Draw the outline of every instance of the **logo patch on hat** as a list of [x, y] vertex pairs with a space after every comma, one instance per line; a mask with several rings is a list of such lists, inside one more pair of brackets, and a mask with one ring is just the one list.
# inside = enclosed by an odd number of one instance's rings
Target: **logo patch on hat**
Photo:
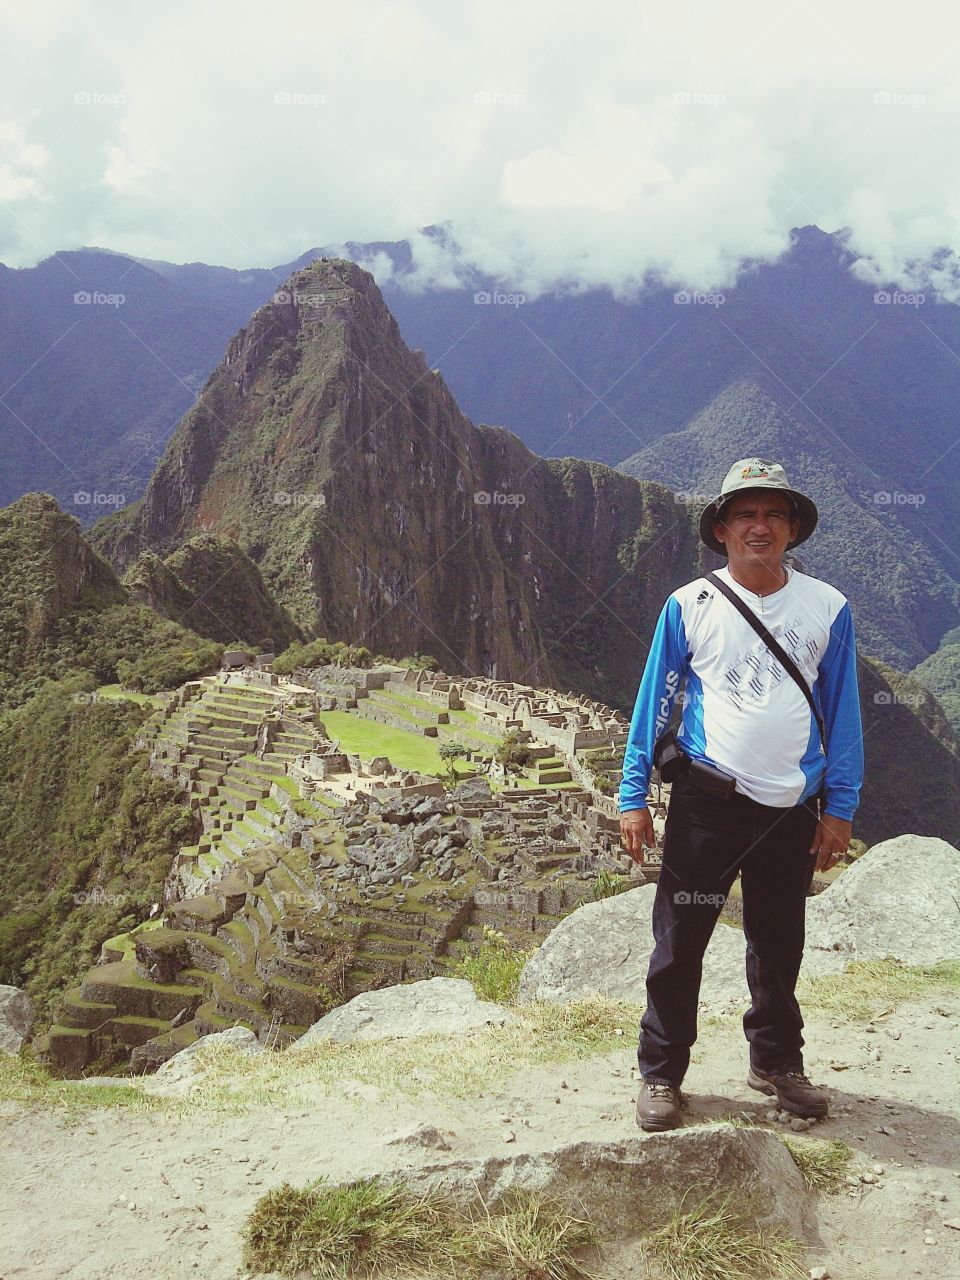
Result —
[[765, 478], [769, 476], [769, 470], [767, 465], [758, 461], [750, 464], [742, 469], [741, 474], [741, 478]]

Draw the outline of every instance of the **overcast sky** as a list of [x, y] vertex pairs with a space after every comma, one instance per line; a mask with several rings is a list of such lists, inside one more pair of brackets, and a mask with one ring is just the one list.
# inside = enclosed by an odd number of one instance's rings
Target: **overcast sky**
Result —
[[[922, 0], [757, 0], [639, 3], [542, 0], [272, 0], [272, 4], [211, 0], [49, 0], [0, 0], [0, 262], [28, 266], [59, 249], [96, 245], [148, 257], [245, 267], [281, 264], [317, 244], [414, 238], [422, 280], [450, 281], [463, 263], [522, 291], [603, 284], [628, 293], [648, 277], [688, 288], [729, 286], [744, 258], [774, 258], [786, 248], [789, 227], [813, 223], [830, 232], [847, 226], [865, 278], [911, 285], [910, 265], [960, 243], [960, 90], [956, 54], [960, 22], [953, 5]], [[438, 253], [417, 228], [447, 222], [460, 246], [456, 257]], [[938, 280], [954, 300], [960, 292], [947, 269]]]

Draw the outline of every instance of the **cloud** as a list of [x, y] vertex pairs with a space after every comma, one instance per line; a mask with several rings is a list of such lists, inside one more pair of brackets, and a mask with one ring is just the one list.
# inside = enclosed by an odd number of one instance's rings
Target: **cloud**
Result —
[[38, 172], [43, 168], [48, 158], [45, 148], [37, 144], [28, 142], [21, 127], [14, 121], [0, 120], [0, 188], [0, 201], [10, 203], [29, 200], [42, 201], [48, 198]]
[[[19, 0], [0, 9], [1, 38], [9, 54], [0, 121], [0, 260], [25, 266], [58, 249], [93, 243], [143, 256], [251, 267], [287, 262], [315, 244], [412, 239], [419, 287], [485, 274], [531, 297], [543, 289], [606, 286], [625, 296], [651, 281], [697, 289], [729, 288], [745, 261], [772, 260], [787, 248], [789, 227], [811, 223], [845, 233], [865, 279], [908, 286], [922, 277], [933, 254], [960, 242], [960, 96], [951, 60], [960, 19], [941, 6], [914, 5], [906, 22], [900, 4], [811, 0], [784, 6], [745, 0], [718, 7], [687, 0], [656, 9], [626, 0], [496, 0], [461, 6], [433, 0], [354, 0], [350, 5], [171, 0], [159, 7], [93, 0], [81, 9], [62, 0]], [[954, 263], [936, 265], [935, 281], [957, 299]], [[431, 224], [449, 228], [442, 242], [418, 233]]]

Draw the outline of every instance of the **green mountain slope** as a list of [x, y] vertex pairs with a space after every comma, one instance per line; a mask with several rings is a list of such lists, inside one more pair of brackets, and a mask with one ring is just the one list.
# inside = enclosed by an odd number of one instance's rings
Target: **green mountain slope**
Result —
[[890, 502], [894, 489], [877, 488], [874, 476], [799, 405], [788, 411], [766, 381], [746, 376], [722, 391], [684, 430], [663, 437], [621, 464], [618, 469], [640, 478], [660, 481], [687, 497], [696, 511], [716, 493], [729, 465], [739, 457], [757, 454], [782, 461], [793, 484], [813, 496], [821, 516], [815, 533], [798, 551], [808, 570], [834, 583], [851, 601], [861, 647], [903, 669], [909, 669], [936, 647], [943, 633], [956, 623], [960, 589], [949, 568], [950, 557], [930, 551], [924, 505]]
[[160, 617], [151, 608], [132, 602], [113, 570], [88, 544], [75, 517], [65, 514], [49, 494], [28, 494], [0, 512], [0, 707], [18, 705], [47, 684], [83, 672], [97, 684], [115, 682], [122, 670], [135, 675], [146, 692], [175, 685], [216, 666], [222, 648], [187, 629]]
[[123, 582], [132, 599], [151, 606], [156, 612], [211, 639], [226, 643], [250, 643], [276, 653], [303, 637], [285, 609], [270, 595], [257, 566], [233, 540], [202, 534], [188, 540], [164, 561], [151, 552], [144, 552], [125, 574]]
[[937, 698], [955, 733], [960, 734], [960, 627], [945, 634], [937, 651], [918, 665], [911, 674]]
[[102, 941], [147, 917], [153, 903], [162, 900], [163, 882], [179, 845], [194, 836], [194, 820], [182, 803], [178, 786], [148, 772], [145, 754], [133, 746], [133, 739], [150, 710], [133, 702], [96, 699], [92, 680], [81, 677], [50, 684], [16, 710], [0, 713], [0, 982], [24, 987], [35, 1002], [41, 1027], [50, 1019], [65, 988], [98, 957]]

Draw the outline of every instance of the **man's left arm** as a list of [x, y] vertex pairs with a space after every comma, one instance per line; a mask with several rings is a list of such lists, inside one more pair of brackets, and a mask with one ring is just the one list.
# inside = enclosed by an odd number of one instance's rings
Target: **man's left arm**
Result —
[[826, 741], [825, 803], [811, 852], [818, 854], [817, 869], [827, 869], [849, 845], [853, 815], [858, 807], [864, 768], [863, 740], [857, 672], [855, 631], [849, 604], [845, 602], [831, 625], [829, 641], [819, 668], [818, 684]]

